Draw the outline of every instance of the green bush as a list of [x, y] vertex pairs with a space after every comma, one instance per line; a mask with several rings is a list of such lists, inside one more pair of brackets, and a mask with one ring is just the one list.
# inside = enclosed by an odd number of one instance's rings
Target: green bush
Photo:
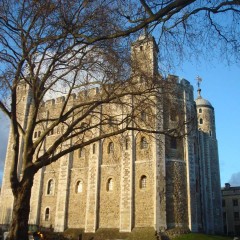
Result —
[[232, 240], [232, 238], [220, 236], [212, 235], [201, 234], [193, 233], [188, 233], [190, 234], [186, 234], [173, 238], [173, 240]]

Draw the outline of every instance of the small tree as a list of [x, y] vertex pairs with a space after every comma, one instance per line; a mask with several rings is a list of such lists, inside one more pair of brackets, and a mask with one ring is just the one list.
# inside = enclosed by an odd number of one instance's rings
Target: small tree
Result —
[[[158, 37], [162, 47], [160, 53], [170, 57], [177, 52], [179, 57], [184, 55], [184, 46], [188, 45], [188, 50], [197, 52], [202, 45], [203, 36], [210, 34], [205, 39], [206, 46], [210, 46], [220, 39], [227, 53], [238, 50], [239, 46], [237, 35], [239, 30], [236, 23], [239, 17], [239, 1], [187, 1], [183, 0], [169, 1], [106, 1], [98, 0], [94, 1], [86, 0], [57, 1], [2, 0], [0, 4], [0, 58], [1, 64], [0, 71], [0, 108], [9, 118], [11, 122], [11, 135], [13, 142], [13, 154], [10, 178], [11, 186], [14, 197], [14, 204], [9, 239], [27, 239], [28, 223], [31, 193], [34, 177], [38, 170], [56, 161], [61, 157], [69, 153], [99, 140], [119, 134], [132, 129], [152, 133], [159, 133], [179, 136], [186, 133], [182, 130], [186, 122], [181, 120], [178, 127], [168, 130], [158, 129], [152, 124], [139, 125], [137, 120], [143, 108], [155, 108], [156, 98], [160, 98], [163, 93], [172, 94], [172, 84], [156, 81], [152, 81], [162, 78], [158, 74], [150, 75], [140, 69], [136, 69], [134, 64], [130, 64], [129, 43], [132, 37], [148, 25], [148, 32], [160, 29]], [[65, 99], [57, 115], [42, 113], [43, 101], [63, 94]], [[54, 130], [59, 132], [47, 149], [42, 150], [48, 137]], [[28, 119], [23, 116], [21, 110], [21, 103], [28, 101]], [[83, 100], [72, 105], [72, 97], [79, 91], [83, 94], [78, 97]], [[93, 87], [98, 87], [100, 91], [92, 98], [91, 93]], [[217, 17], [217, 13], [228, 16], [227, 21], [223, 21]], [[133, 80], [143, 76], [145, 83], [140, 83]], [[157, 117], [155, 112], [147, 112], [153, 119]], [[23, 85], [26, 90], [24, 95], [20, 95]], [[118, 106], [118, 111], [113, 111], [111, 105]], [[18, 169], [21, 154], [22, 166]], [[100, 112], [109, 107], [109, 111]], [[71, 145], [65, 146], [71, 140]], [[24, 142], [23, 149], [20, 142]], [[232, 26], [230, 32], [228, 25]], [[132, 104], [134, 98], [134, 109]]]

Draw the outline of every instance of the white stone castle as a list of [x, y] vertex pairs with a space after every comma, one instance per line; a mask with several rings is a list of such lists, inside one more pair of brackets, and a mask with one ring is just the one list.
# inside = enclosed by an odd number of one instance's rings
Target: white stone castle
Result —
[[[178, 138], [156, 134], [152, 137], [145, 133], [134, 130], [128, 131], [126, 137], [123, 142], [122, 136], [115, 136], [111, 138], [98, 141], [63, 157], [58, 161], [40, 170], [35, 177], [32, 192], [29, 224], [52, 228], [56, 231], [63, 231], [68, 228], [80, 228], [87, 232], [94, 232], [100, 228], [117, 228], [121, 232], [130, 232], [135, 228], [151, 227], [158, 231], [175, 228], [188, 228], [193, 232], [202, 231], [209, 233], [222, 233], [222, 219], [219, 162], [215, 125], [214, 109], [210, 102], [202, 98], [200, 90], [196, 101], [193, 96], [193, 88], [186, 79], [179, 80], [176, 76], [170, 75], [165, 79], [161, 78], [161, 81], [171, 82], [176, 91], [170, 98], [167, 96], [155, 106], [161, 117], [155, 126], [170, 129], [177, 125], [179, 121], [186, 121], [192, 118], [191, 132], [186, 124], [182, 130], [186, 133], [184, 137]], [[158, 50], [153, 37], [146, 36], [138, 39], [132, 46], [132, 55], [141, 70], [148, 74], [158, 78], [157, 55]], [[9, 136], [0, 201], [0, 224], [5, 225], [10, 223], [13, 203], [13, 199], [9, 181], [10, 163], [12, 155], [12, 140]], [[19, 103], [19, 108], [27, 119], [28, 105], [28, 92], [23, 85], [19, 87], [19, 95], [24, 96]], [[45, 103], [42, 108], [42, 112], [53, 114], [64, 101], [63, 97]], [[147, 116], [143, 110], [140, 115], [140, 120], [148, 121]], [[48, 137], [48, 141], [54, 140], [54, 135], [61, 133], [57, 131]], [[97, 94], [98, 89], [92, 89], [90, 94]], [[71, 101], [79, 101], [78, 96]], [[137, 81], [144, 81], [140, 77]], [[37, 130], [34, 137], [38, 136]]]

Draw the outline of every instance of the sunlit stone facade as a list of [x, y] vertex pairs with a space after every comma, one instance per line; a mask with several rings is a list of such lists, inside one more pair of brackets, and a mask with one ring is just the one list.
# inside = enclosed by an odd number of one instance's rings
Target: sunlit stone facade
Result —
[[[163, 98], [155, 98], [156, 104], [155, 109], [150, 109], [156, 112], [157, 119], [144, 119], [158, 130], [175, 128], [179, 121], [186, 122], [191, 120], [191, 124], [185, 125], [181, 131], [187, 133], [183, 138], [172, 138], [166, 135], [155, 133], [151, 135], [134, 130], [113, 137], [98, 141], [84, 148], [73, 152], [63, 157], [56, 162], [42, 169], [36, 174], [32, 191], [30, 216], [29, 223], [51, 228], [57, 231], [63, 231], [68, 228], [81, 228], [88, 232], [94, 232], [100, 228], [116, 228], [123, 232], [130, 232], [135, 228], [153, 227], [157, 231], [162, 231], [173, 228], [188, 228], [192, 231], [205, 231], [209, 233], [222, 233], [220, 183], [217, 142], [216, 137], [214, 109], [211, 104], [200, 96], [194, 101], [193, 88], [186, 79], [179, 80], [176, 76], [170, 75], [165, 79], [161, 78], [161, 81], [170, 81], [175, 90], [175, 95], [162, 94]], [[159, 78], [157, 63], [157, 47], [153, 38], [145, 36], [136, 41], [132, 46], [132, 58], [142, 72], [135, 80], [141, 82], [146, 75]], [[13, 200], [9, 180], [10, 164], [12, 153], [12, 140], [10, 136], [8, 144], [1, 195], [0, 210], [0, 224], [8, 224], [11, 218]], [[21, 85], [18, 90], [19, 103], [18, 110], [24, 122], [28, 116], [30, 107], [29, 100], [31, 95], [25, 86]], [[58, 112], [64, 102], [64, 97], [47, 101], [41, 108], [41, 113], [51, 117], [58, 116]], [[45, 143], [47, 147], [61, 132], [59, 128], [54, 133], [48, 137]], [[73, 104], [83, 100], [81, 94], [73, 96], [69, 103]], [[88, 95], [94, 97], [98, 93], [99, 89], [91, 89]], [[101, 113], [118, 110], [105, 107]], [[144, 113], [139, 113], [140, 118], [145, 118]]]

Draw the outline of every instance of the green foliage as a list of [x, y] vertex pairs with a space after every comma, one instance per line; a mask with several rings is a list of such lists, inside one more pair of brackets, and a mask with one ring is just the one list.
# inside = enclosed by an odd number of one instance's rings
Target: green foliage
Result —
[[219, 236], [213, 235], [200, 234], [194, 233], [188, 233], [190, 234], [186, 234], [173, 238], [173, 240], [232, 240], [232, 238], [228, 237]]
[[95, 239], [93, 240], [117, 239], [138, 240], [156, 240], [155, 230], [152, 228], [134, 228], [132, 232], [130, 233], [125, 233], [121, 232], [120, 233], [118, 229], [99, 229], [94, 233], [84, 233], [83, 230], [77, 229], [68, 229], [64, 232], [64, 236], [68, 239], [78, 239], [79, 234], [83, 235], [82, 236], [82, 240], [90, 240]]
[[132, 233], [129, 235], [128, 240], [156, 240], [155, 230], [152, 228], [137, 228], [133, 229]]

